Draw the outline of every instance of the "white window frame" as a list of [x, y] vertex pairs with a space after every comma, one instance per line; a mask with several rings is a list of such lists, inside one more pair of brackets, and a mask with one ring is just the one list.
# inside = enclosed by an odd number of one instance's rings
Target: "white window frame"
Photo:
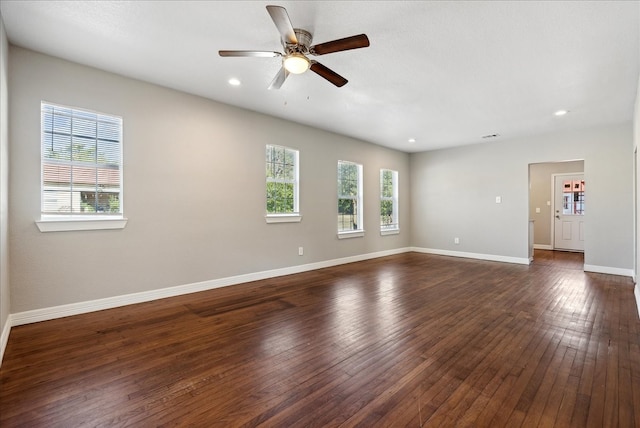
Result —
[[[391, 224], [387, 225], [383, 224], [382, 219], [382, 212], [379, 213], [381, 218], [380, 229], [380, 234], [384, 236], [385, 235], [399, 234], [400, 229], [399, 225], [398, 198], [398, 171], [387, 169], [380, 169], [380, 210], [383, 201], [392, 201], [392, 215]], [[384, 191], [384, 176], [385, 172], [390, 172], [392, 176], [392, 196], [385, 196]]]
[[[299, 209], [299, 150], [280, 145], [270, 144], [265, 145], [265, 155], [270, 147], [292, 152], [294, 160], [293, 171], [294, 176], [293, 179], [280, 178], [278, 179], [271, 177], [265, 173], [266, 175], [265, 189], [266, 190], [267, 183], [273, 182], [278, 183], [288, 183], [293, 185], [293, 211], [289, 213], [269, 213], [266, 209], [268, 202], [265, 198], [265, 217], [266, 223], [286, 223], [299, 222], [303, 219]], [[268, 159], [264, 158], [267, 165], [268, 163]], [[265, 191], [265, 197], [267, 197]]]
[[[339, 204], [341, 199], [351, 199], [355, 201], [356, 207], [356, 229], [350, 230], [346, 230], [338, 228], [338, 239], [363, 237], [365, 232], [363, 225], [363, 165], [354, 162], [339, 160], [337, 164], [337, 189], [336, 212], [339, 216]], [[357, 166], [357, 195], [349, 195], [341, 194], [341, 164], [352, 165]]]
[[[71, 231], [109, 229], [121, 229], [126, 226], [127, 220], [123, 214], [123, 179], [122, 175], [123, 167], [123, 149], [122, 118], [114, 115], [102, 113], [80, 108], [66, 106], [42, 101], [41, 106], [41, 187], [40, 193], [41, 201], [41, 212], [40, 219], [35, 222], [41, 232]], [[50, 108], [72, 111], [72, 121], [75, 113], [82, 114], [96, 115], [96, 124], [100, 122], [100, 117], [119, 123], [120, 128], [117, 152], [119, 162], [117, 171], [119, 187], [118, 189], [119, 213], [87, 213], [83, 212], [77, 213], [70, 212], [54, 213], [45, 211], [45, 190], [52, 190], [45, 183], [45, 178], [44, 174], [45, 164], [49, 165], [53, 163], [60, 165], [67, 165], [71, 167], [79, 167], [78, 163], [71, 160], [57, 160], [52, 162], [51, 158], [45, 158], [44, 146], [46, 135], [50, 135], [45, 129], [45, 117], [49, 112]], [[91, 169], [95, 168], [97, 173], [101, 165], [96, 159], [96, 163], [83, 162], [82, 167]], [[98, 189], [98, 183], [95, 188]]]

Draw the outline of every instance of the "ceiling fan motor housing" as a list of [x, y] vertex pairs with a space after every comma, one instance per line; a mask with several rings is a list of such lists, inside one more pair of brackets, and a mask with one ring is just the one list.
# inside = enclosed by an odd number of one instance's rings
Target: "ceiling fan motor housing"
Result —
[[286, 44], [286, 49], [288, 53], [298, 52], [304, 54], [309, 54], [309, 47], [312, 41], [312, 37], [311, 33], [303, 29], [294, 28], [294, 32], [298, 42], [297, 44]]

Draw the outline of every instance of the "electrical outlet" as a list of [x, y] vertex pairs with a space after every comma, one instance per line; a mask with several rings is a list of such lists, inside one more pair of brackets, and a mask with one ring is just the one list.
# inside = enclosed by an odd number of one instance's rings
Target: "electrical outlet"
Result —
[[299, 247], [298, 250], [298, 254], [299, 256], [303, 256], [304, 252], [303, 247]]
[[454, 244], [456, 244], [456, 245], [460, 243], [460, 239], [457, 237], [455, 237], [454, 240]]

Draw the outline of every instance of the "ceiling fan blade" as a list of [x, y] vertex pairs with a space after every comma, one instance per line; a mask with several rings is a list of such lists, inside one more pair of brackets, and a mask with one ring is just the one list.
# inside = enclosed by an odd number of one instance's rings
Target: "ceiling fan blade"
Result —
[[310, 69], [317, 74], [330, 82], [336, 86], [341, 87], [345, 85], [349, 81], [325, 66], [313, 60], [311, 65]]
[[274, 89], [280, 89], [280, 88], [290, 73], [289, 73], [283, 66], [273, 80], [268, 88], [269, 90]]
[[294, 30], [287, 12], [285, 8], [279, 6], [269, 5], [266, 6], [267, 10], [275, 24], [281, 36], [282, 41], [291, 44], [299, 44], [296, 36]]
[[362, 48], [370, 46], [369, 38], [364, 34], [363, 34], [353, 36], [340, 39], [319, 44], [311, 47], [310, 52], [315, 55], [322, 55], [330, 53], [354, 49]]
[[259, 51], [237, 50], [220, 50], [218, 54], [222, 57], [273, 57], [282, 56], [282, 54], [278, 52], [264, 51]]

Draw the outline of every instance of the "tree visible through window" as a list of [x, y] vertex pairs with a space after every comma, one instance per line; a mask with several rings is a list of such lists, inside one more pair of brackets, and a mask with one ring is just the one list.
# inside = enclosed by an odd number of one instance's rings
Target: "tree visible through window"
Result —
[[41, 103], [42, 183], [42, 214], [87, 215], [122, 214], [122, 179], [121, 168], [122, 146], [122, 118], [73, 108]]
[[276, 145], [266, 145], [266, 206], [267, 214], [291, 214], [298, 213], [298, 161], [299, 151]]
[[363, 230], [362, 219], [362, 166], [352, 162], [342, 161], [338, 161], [338, 232], [344, 232], [358, 230]]
[[380, 171], [380, 223], [381, 231], [390, 230], [395, 230], [399, 229], [398, 216], [397, 181], [398, 174], [397, 171], [382, 169]]

